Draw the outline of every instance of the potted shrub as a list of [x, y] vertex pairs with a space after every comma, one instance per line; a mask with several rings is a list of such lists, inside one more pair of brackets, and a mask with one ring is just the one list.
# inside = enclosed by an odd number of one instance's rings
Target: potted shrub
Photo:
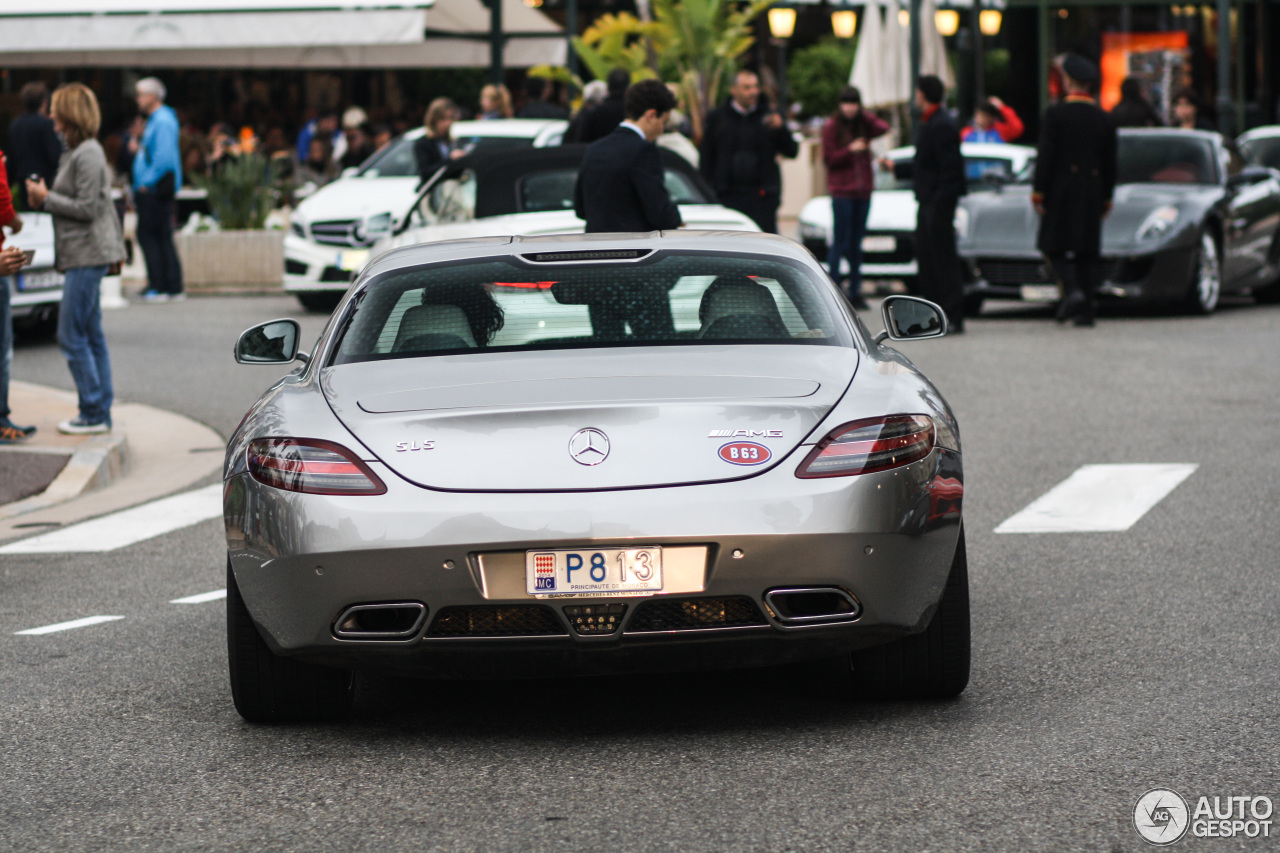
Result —
[[206, 192], [209, 209], [216, 227], [174, 236], [183, 267], [185, 285], [193, 290], [246, 289], [277, 288], [281, 286], [284, 265], [283, 248], [284, 230], [264, 227], [276, 201], [272, 170], [263, 156], [255, 152], [227, 159], [209, 175], [196, 178], [195, 184]]

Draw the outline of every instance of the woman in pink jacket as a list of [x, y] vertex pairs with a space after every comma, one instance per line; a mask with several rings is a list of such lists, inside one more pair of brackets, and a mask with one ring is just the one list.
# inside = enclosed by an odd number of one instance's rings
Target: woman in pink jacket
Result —
[[888, 125], [872, 113], [862, 109], [860, 91], [855, 86], [846, 86], [841, 92], [837, 109], [822, 128], [822, 148], [833, 212], [833, 222], [828, 259], [828, 268], [833, 281], [840, 282], [840, 261], [842, 257], [848, 260], [850, 274], [847, 292], [851, 302], [859, 311], [868, 308], [861, 294], [861, 272], [862, 246], [874, 183], [873, 170], [874, 166], [869, 142], [889, 131]]

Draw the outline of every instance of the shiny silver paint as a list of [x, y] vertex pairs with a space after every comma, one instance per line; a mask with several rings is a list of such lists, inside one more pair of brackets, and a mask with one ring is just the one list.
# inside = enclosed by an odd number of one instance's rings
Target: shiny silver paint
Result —
[[[851, 311], [841, 308], [854, 340], [853, 347], [724, 346], [567, 351], [437, 357], [327, 367], [335, 334], [365, 280], [422, 263], [524, 252], [646, 247], [782, 256], [804, 263], [820, 278], [824, 272], [798, 243], [765, 235], [675, 232], [642, 236], [597, 235], [528, 239], [495, 238], [397, 249], [374, 260], [330, 320], [311, 362], [272, 387], [249, 412], [228, 445], [224, 507], [230, 564], [252, 618], [273, 650], [323, 662], [453, 675], [610, 671], [774, 662], [861, 647], [924, 629], [937, 604], [959, 539], [960, 510], [937, 511], [936, 490], [963, 484], [958, 427], [943, 397], [902, 354], [877, 344]], [[660, 545], [669, 564], [666, 596], [749, 595], [769, 618], [768, 627], [628, 634], [577, 636], [518, 638], [413, 638], [388, 642], [342, 640], [334, 634], [334, 619], [354, 604], [420, 600], [433, 615], [445, 606], [533, 602], [523, 591], [526, 549]], [[799, 480], [795, 468], [816, 443], [842, 423], [899, 412], [929, 414], [939, 425], [939, 447], [917, 463], [872, 475]], [[284, 492], [258, 483], [246, 471], [246, 447], [254, 438], [285, 436], [326, 439], [355, 451], [388, 486], [385, 495], [337, 497]], [[840, 624], [784, 625], [762, 605], [768, 590], [808, 586], [842, 588], [863, 606], [858, 619]], [[729, 429], [781, 430], [785, 436], [755, 436], [775, 454], [767, 464], [747, 469], [718, 461], [710, 430]], [[555, 441], [557, 452], [530, 461], [534, 475], [510, 472], [511, 459], [479, 455], [518, 426], [527, 440]], [[588, 426], [606, 431], [613, 446], [605, 465], [579, 466], [566, 449], [570, 435]], [[486, 384], [506, 372], [506, 379], [546, 385], [548, 406], [524, 399], [508, 413]], [[726, 388], [765, 376], [771, 396], [706, 394], [706, 377], [721, 377]], [[665, 399], [650, 383], [606, 382], [609, 377], [662, 377], [673, 390]], [[432, 453], [397, 453], [397, 444], [410, 439], [437, 441]], [[443, 418], [429, 409], [434, 393], [446, 390], [454, 408]], [[364, 407], [364, 401], [400, 394], [413, 405]], [[441, 425], [452, 417], [471, 422], [475, 434]], [[344, 417], [368, 438], [364, 443], [343, 423]]]

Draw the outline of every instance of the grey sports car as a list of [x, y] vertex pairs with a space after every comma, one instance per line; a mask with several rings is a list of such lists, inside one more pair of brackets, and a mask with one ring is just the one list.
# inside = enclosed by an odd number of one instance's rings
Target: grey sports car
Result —
[[404, 247], [374, 258], [339, 306], [310, 355], [298, 352], [298, 324], [286, 319], [247, 329], [235, 348], [241, 363], [303, 365], [274, 385], [251, 409], [229, 442], [225, 472], [230, 674], [236, 708], [249, 721], [311, 719], [343, 713], [351, 704], [353, 670], [371, 667], [437, 677], [524, 676], [747, 666], [838, 656], [854, 694], [869, 697], [951, 697], [965, 689], [969, 665], [969, 604], [962, 517], [963, 479], [958, 428], [945, 399], [908, 359], [882, 342], [943, 336], [946, 321], [936, 305], [909, 297], [889, 297], [882, 308], [886, 331], [870, 335], [803, 246], [774, 235], [681, 231], [650, 234], [487, 238]]
[[[1103, 225], [1101, 297], [1166, 304], [1194, 314], [1212, 313], [1222, 293], [1249, 293], [1270, 302], [1280, 295], [1280, 172], [1245, 161], [1216, 133], [1167, 129], [1121, 129], [1118, 140], [1117, 181], [1113, 208]], [[967, 195], [957, 215], [958, 247], [968, 281], [965, 286], [967, 313], [977, 313], [986, 299], [1013, 299], [1054, 303], [1059, 297], [1057, 284], [1036, 246], [1039, 219], [1030, 202], [1030, 168], [1014, 183]]]

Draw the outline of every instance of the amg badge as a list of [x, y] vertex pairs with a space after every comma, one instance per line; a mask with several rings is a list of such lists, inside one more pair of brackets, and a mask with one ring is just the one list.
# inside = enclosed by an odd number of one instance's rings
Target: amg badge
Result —
[[716, 438], [783, 438], [783, 431], [776, 429], [768, 430], [741, 429], [734, 430], [711, 430], [707, 437]]

